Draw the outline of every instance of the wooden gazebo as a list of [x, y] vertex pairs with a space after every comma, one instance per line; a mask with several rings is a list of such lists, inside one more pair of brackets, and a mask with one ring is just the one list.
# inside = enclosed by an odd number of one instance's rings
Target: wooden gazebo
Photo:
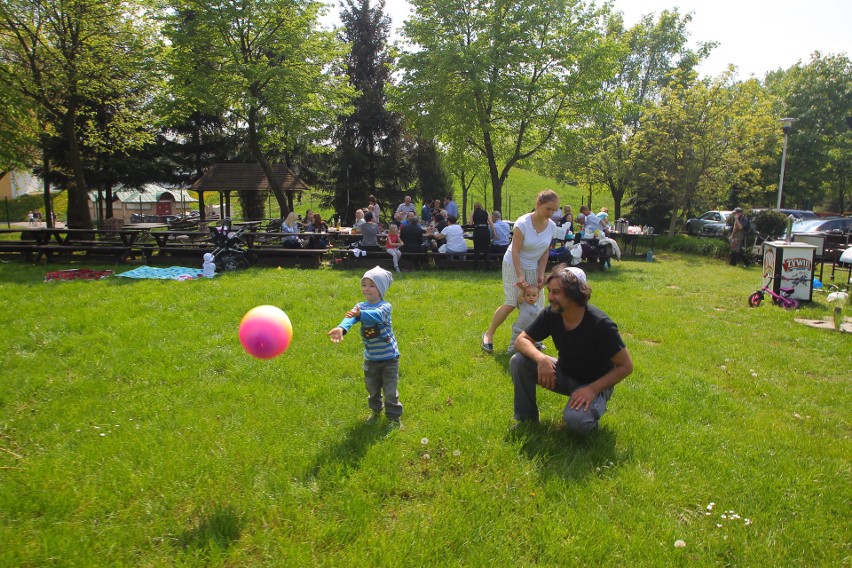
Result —
[[[211, 165], [202, 177], [192, 184], [191, 189], [197, 192], [199, 196], [199, 210], [203, 219], [205, 215], [205, 207], [204, 192], [215, 192], [219, 194], [220, 209], [223, 217], [231, 217], [230, 194], [235, 191], [270, 191], [268, 180], [261, 167], [257, 164], [220, 163]], [[293, 193], [310, 190], [309, 186], [305, 185], [285, 164], [272, 164], [271, 167], [275, 175], [280, 182], [284, 191]]]

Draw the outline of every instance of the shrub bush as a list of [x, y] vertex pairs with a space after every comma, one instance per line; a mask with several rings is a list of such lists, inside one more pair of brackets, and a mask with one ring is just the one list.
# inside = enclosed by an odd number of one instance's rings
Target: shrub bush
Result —
[[786, 225], [787, 217], [782, 213], [772, 210], [762, 210], [754, 218], [753, 227], [757, 232], [769, 238], [777, 238], [783, 236], [786, 229]]
[[707, 238], [698, 238], [685, 235], [676, 235], [672, 237], [660, 236], [655, 238], [655, 248], [659, 250], [669, 250], [673, 251], [717, 258], [727, 258], [729, 251], [729, 245], [727, 241], [723, 239]]

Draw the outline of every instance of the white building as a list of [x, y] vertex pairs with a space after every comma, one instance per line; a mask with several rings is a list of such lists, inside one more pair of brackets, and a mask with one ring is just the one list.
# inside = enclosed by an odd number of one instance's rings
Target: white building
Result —
[[[122, 187], [113, 191], [113, 217], [123, 219], [126, 223], [130, 222], [132, 214], [155, 215], [160, 216], [181, 214], [191, 209], [198, 200], [190, 195], [188, 191], [176, 188], [171, 188], [156, 184], [145, 184], [141, 189]], [[92, 220], [98, 220], [98, 191], [89, 191], [90, 200], [89, 205]], [[105, 212], [107, 207], [103, 206], [100, 208]]]

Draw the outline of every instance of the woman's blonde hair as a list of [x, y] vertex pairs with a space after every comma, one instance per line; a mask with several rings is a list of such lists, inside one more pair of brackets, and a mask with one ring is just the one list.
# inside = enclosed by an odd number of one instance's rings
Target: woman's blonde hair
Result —
[[537, 196], [536, 202], [540, 205], [545, 203], [552, 202], [558, 202], [559, 198], [557, 193], [552, 190], [548, 189], [540, 192]]
[[296, 226], [297, 218], [297, 214], [293, 211], [291, 211], [286, 218], [284, 222], [287, 226], [292, 228]]

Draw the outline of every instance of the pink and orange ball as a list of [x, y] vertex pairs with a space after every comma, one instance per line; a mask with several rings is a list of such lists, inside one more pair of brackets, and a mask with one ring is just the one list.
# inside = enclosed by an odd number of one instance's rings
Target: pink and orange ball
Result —
[[291, 321], [284, 311], [274, 306], [268, 305], [262, 305], [249, 310], [242, 319], [239, 328], [239, 338], [242, 345], [247, 352], [254, 357], [262, 359], [270, 359], [278, 356], [287, 350], [292, 339], [293, 333]]

